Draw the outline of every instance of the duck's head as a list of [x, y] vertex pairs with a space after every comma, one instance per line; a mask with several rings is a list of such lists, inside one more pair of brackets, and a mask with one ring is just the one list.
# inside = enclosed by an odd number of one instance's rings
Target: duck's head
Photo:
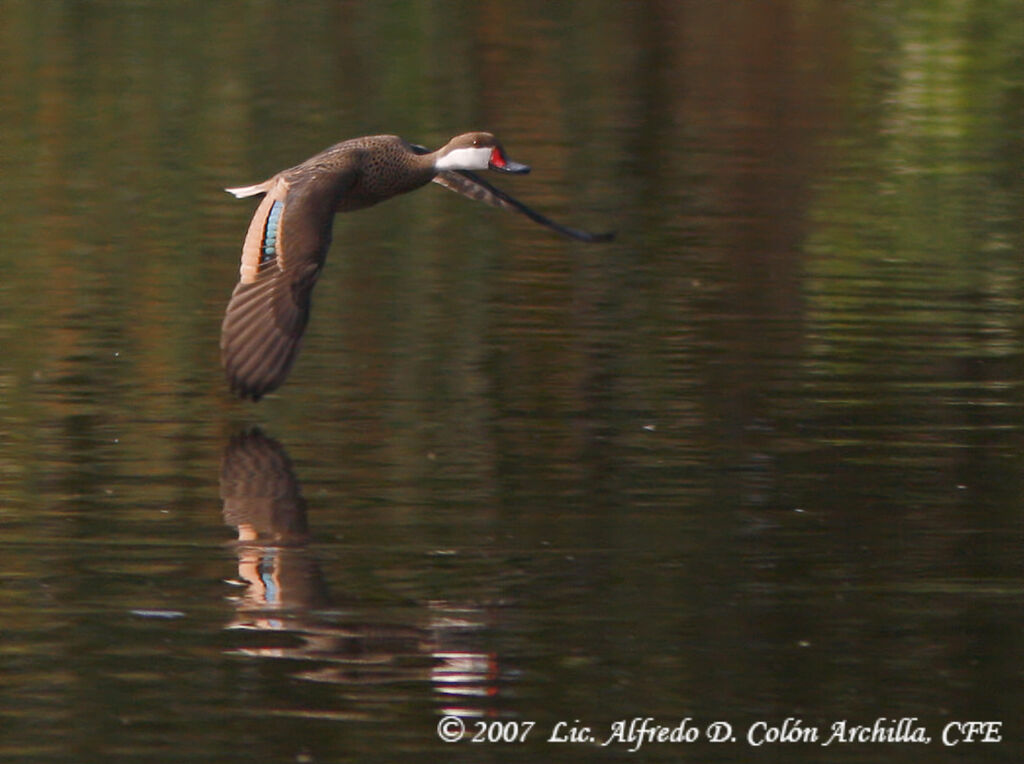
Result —
[[435, 169], [439, 171], [454, 170], [480, 170], [489, 169], [507, 173], [524, 174], [530, 171], [530, 166], [509, 160], [500, 144], [492, 134], [484, 132], [473, 132], [457, 136], [436, 153]]

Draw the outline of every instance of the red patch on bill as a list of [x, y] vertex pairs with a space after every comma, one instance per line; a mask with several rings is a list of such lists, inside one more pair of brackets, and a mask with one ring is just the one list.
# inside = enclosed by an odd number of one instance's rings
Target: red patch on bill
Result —
[[497, 147], [492, 149], [492, 153], [490, 159], [490, 164], [497, 167], [502, 168], [506, 166], [507, 162], [505, 158]]

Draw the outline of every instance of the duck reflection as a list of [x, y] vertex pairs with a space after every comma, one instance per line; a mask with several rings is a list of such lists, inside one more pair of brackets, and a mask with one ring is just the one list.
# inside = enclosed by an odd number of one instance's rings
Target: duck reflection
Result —
[[224, 451], [220, 480], [224, 522], [237, 529], [238, 580], [232, 581], [242, 592], [231, 599], [236, 615], [227, 628], [288, 635], [287, 643], [276, 641], [237, 649], [236, 654], [265, 658], [281, 658], [313, 662], [316, 666], [298, 674], [301, 679], [349, 685], [371, 685], [427, 681], [441, 700], [441, 714], [488, 715], [491, 709], [469, 707], [471, 697], [494, 699], [497, 695], [498, 673], [496, 657], [474, 645], [486, 623], [486, 612], [479, 608], [433, 603], [423, 606], [421, 624], [349, 622], [332, 609], [332, 600], [317, 560], [310, 551], [306, 504], [291, 461], [282, 444], [255, 428], [233, 436]]
[[256, 429], [234, 436], [227, 446], [222, 465], [220, 487], [225, 522], [238, 530], [237, 546], [239, 582], [245, 590], [235, 602], [242, 617], [235, 625], [253, 628], [270, 628], [276, 621], [267, 617], [272, 613], [289, 610], [300, 611], [326, 606], [329, 600], [319, 567], [307, 551], [309, 537], [306, 516], [306, 505], [288, 455], [280, 444]]

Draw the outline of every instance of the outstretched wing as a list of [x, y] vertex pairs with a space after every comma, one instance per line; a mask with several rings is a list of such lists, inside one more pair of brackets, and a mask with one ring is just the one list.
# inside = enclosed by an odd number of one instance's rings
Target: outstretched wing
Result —
[[[615, 232], [594, 233], [561, 225], [542, 215], [491, 184], [472, 171], [465, 170], [441, 171], [433, 178], [434, 182], [454, 192], [472, 199], [500, 208], [519, 212], [534, 221], [568, 237], [588, 243], [605, 242], [614, 239]], [[419, 144], [409, 144], [413, 151], [420, 155], [429, 153], [429, 149]]]
[[492, 185], [475, 173], [467, 170], [443, 171], [432, 180], [443, 187], [467, 197], [493, 206], [518, 212], [536, 222], [568, 237], [585, 242], [604, 242], [614, 238], [614, 232], [594, 233], [561, 225], [528, 207], [503, 191]]
[[351, 182], [351, 175], [337, 174], [290, 178], [284, 173], [261, 185], [231, 190], [239, 196], [266, 193], [251, 221], [243, 247], [239, 281], [228, 304], [221, 331], [221, 354], [230, 388], [238, 395], [258, 400], [285, 380], [298, 353], [309, 316], [312, 290], [320, 273], [330, 242], [333, 217], [337, 200]]

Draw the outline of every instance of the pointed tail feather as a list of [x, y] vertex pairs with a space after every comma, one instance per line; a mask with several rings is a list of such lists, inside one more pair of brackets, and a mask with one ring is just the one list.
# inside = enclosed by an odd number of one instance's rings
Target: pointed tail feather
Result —
[[232, 194], [237, 198], [243, 198], [253, 196], [264, 193], [270, 188], [270, 180], [261, 183], [242, 187], [226, 188], [225, 191]]

